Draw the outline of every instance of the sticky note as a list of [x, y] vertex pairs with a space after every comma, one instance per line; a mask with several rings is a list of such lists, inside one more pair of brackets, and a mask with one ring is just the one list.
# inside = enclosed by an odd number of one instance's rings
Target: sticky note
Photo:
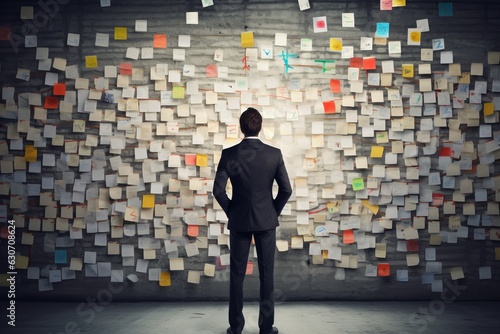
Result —
[[364, 185], [364, 179], [362, 178], [354, 178], [352, 181], [352, 189], [355, 191], [363, 190], [365, 188]]
[[55, 83], [53, 87], [53, 94], [57, 96], [64, 96], [66, 93], [66, 84], [64, 83]]
[[390, 275], [390, 264], [388, 263], [379, 263], [377, 267], [378, 276], [383, 277], [391, 276]]
[[97, 56], [86, 56], [85, 59], [86, 68], [96, 68], [98, 67], [98, 63]]
[[488, 103], [484, 103], [483, 110], [484, 117], [485, 116], [489, 116], [494, 114], [494, 103], [490, 102], [486, 102]]
[[199, 234], [199, 226], [197, 225], [188, 225], [187, 231], [187, 235], [191, 237], [197, 237]]
[[206, 154], [197, 154], [196, 157], [196, 166], [203, 167], [207, 167], [208, 165], [208, 155]]
[[125, 27], [115, 27], [114, 34], [114, 39], [117, 40], [127, 40], [127, 28]]
[[401, 7], [406, 6], [406, 0], [392, 0], [392, 7]]
[[7, 27], [3, 26], [5, 27], [0, 27], [0, 40], [3, 41], [8, 41], [10, 36], [11, 30], [10, 32], [10, 27]]
[[382, 146], [372, 146], [371, 148], [371, 152], [370, 157], [373, 158], [382, 158], [384, 151], [384, 147]]
[[324, 112], [326, 114], [331, 114], [336, 113], [336, 106], [334, 101], [332, 100], [330, 101], [325, 101], [323, 102]]
[[376, 204], [371, 204], [369, 200], [361, 200], [362, 205], [372, 212], [373, 214], [377, 214], [379, 210], [379, 206]]
[[254, 37], [253, 32], [241, 32], [241, 47], [246, 48], [250, 48], [254, 47]]
[[376, 30], [375, 37], [383, 38], [387, 38], [389, 37], [389, 33], [390, 25], [388, 22], [377, 22], [376, 26]]
[[132, 75], [132, 69], [133, 71], [132, 64], [130, 63], [121, 63], [119, 67], [120, 73], [120, 75]]
[[372, 70], [376, 69], [376, 58], [374, 57], [364, 57], [363, 60], [363, 69], [366, 70]]
[[393, 4], [393, 0], [380, 0], [380, 10], [392, 10]]
[[439, 5], [439, 16], [442, 17], [449, 17], [453, 16], [453, 3], [449, 2], [440, 2]]
[[44, 108], [47, 109], [57, 109], [59, 105], [59, 101], [57, 97], [51, 96], [49, 96], [45, 98], [44, 104]]
[[403, 64], [402, 67], [402, 77], [407, 78], [413, 78], [414, 76], [414, 65], [412, 64]]
[[67, 262], [67, 251], [65, 250], [55, 250], [54, 259], [54, 263], [57, 264], [66, 264]]
[[160, 275], [159, 285], [163, 287], [170, 286], [171, 286], [171, 277], [170, 272], [161, 272]]
[[340, 93], [341, 91], [340, 80], [332, 79], [330, 79], [330, 88], [333, 93]]
[[343, 47], [342, 39], [338, 38], [330, 38], [330, 50], [335, 51], [342, 51]]
[[185, 96], [185, 90], [184, 86], [173, 86], [172, 91], [172, 98], [177, 99], [183, 99]]
[[166, 34], [154, 34], [154, 40], [153, 47], [156, 48], [166, 48], [167, 46], [167, 38]]
[[209, 77], [217, 77], [218, 75], [217, 65], [213, 64], [211, 65], [207, 65], [206, 68], [206, 76]]
[[155, 202], [155, 195], [153, 194], [144, 194], [142, 200], [142, 208], [154, 208]]
[[343, 241], [341, 241], [345, 244], [350, 244], [354, 243], [355, 240], [353, 231], [351, 230], [345, 230], [343, 233]]

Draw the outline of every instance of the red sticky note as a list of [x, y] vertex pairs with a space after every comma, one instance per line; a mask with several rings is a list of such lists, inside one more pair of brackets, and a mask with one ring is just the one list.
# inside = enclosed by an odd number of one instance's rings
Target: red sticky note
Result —
[[166, 34], [154, 34], [154, 42], [153, 47], [156, 48], [167, 48], [167, 38]]
[[336, 106], [334, 101], [332, 100], [330, 101], [325, 101], [323, 102], [324, 112], [326, 114], [331, 114], [336, 113]]
[[407, 251], [410, 252], [418, 252], [419, 248], [419, 241], [417, 240], [407, 240], [406, 243]]
[[343, 243], [346, 244], [351, 244], [355, 242], [354, 235], [353, 231], [351, 230], [345, 230], [343, 233]]
[[0, 27], [0, 40], [4, 41], [8, 41], [10, 39], [10, 35], [11, 31], [10, 32], [10, 27]]
[[340, 81], [341, 80], [331, 79], [330, 80], [330, 88], [333, 93], [339, 93], [341, 92]]
[[8, 230], [8, 226], [5, 226], [0, 228], [0, 238], [5, 239], [7, 239], [9, 234]]
[[45, 98], [44, 107], [46, 109], [57, 109], [58, 107], [59, 102], [58, 98], [53, 96], [50, 96]]
[[432, 193], [432, 206], [439, 206], [443, 205], [444, 201], [444, 194], [442, 193]]
[[66, 84], [64, 83], [54, 83], [53, 90], [53, 94], [56, 96], [64, 96], [66, 92]]
[[188, 225], [187, 231], [187, 235], [191, 237], [197, 237], [199, 234], [199, 226], [197, 225]]
[[452, 148], [450, 147], [443, 147], [439, 149], [439, 156], [442, 156], [451, 157], [453, 154], [454, 153]]
[[350, 67], [357, 68], [363, 68], [363, 59], [358, 57], [354, 57], [350, 59]]
[[130, 63], [123, 63], [119, 65], [120, 70], [120, 74], [123, 75], [132, 75], [132, 64]]
[[379, 264], [378, 265], [378, 276], [385, 277], [390, 276], [390, 264], [386, 263], [381, 263]]
[[253, 271], [253, 262], [247, 262], [246, 275], [252, 275]]
[[193, 166], [196, 165], [196, 159], [197, 155], [195, 154], [185, 154], [185, 162], [186, 166], [191, 165]]
[[209, 77], [218, 77], [217, 65], [213, 64], [214, 65], [207, 65], [206, 68], [206, 76]]
[[363, 69], [366, 70], [375, 70], [376, 68], [376, 58], [374, 57], [367, 57], [363, 58]]

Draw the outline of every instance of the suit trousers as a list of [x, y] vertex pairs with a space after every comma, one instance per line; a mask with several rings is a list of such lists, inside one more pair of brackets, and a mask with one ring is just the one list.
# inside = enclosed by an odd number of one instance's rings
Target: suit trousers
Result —
[[276, 242], [276, 229], [274, 228], [269, 230], [256, 232], [242, 232], [230, 231], [230, 291], [229, 314], [229, 324], [234, 333], [240, 333], [245, 325], [245, 321], [243, 313], [243, 285], [248, 261], [250, 245], [252, 240], [252, 235], [254, 237], [258, 260], [259, 275], [260, 283], [259, 323], [260, 333], [267, 333], [271, 331], [274, 323], [274, 261]]

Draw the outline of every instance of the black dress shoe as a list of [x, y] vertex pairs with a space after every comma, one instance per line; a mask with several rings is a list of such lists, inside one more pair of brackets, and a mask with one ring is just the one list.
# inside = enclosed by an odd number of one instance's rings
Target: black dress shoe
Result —
[[272, 331], [266, 332], [261, 332], [258, 334], [278, 334], [279, 332], [277, 328], [275, 327], [274, 327], [270, 330]]
[[240, 334], [242, 333], [235, 330], [233, 330], [230, 328], [228, 328], [226, 334]]

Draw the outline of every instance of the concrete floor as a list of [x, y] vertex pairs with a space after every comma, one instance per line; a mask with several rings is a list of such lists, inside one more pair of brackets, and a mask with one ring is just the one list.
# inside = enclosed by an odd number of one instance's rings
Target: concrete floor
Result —
[[[356, 302], [346, 301], [324, 302], [288, 302], [277, 305], [276, 314], [276, 325], [282, 334], [339, 333], [353, 333], [358, 334], [371, 333], [394, 333], [401, 334], [416, 333], [449, 334], [499, 333], [500, 322], [499, 317], [500, 302], [458, 302], [446, 304], [438, 300], [430, 301], [398, 302]], [[90, 299], [89, 303], [33, 302], [18, 301], [16, 309], [16, 328], [8, 327], [4, 315], [0, 327], [0, 333], [30, 334], [39, 333], [48, 334], [91, 333], [150, 334], [155, 333], [224, 334], [227, 327], [227, 302], [181, 303], [157, 302], [126, 303], [116, 302], [108, 303], [104, 300], [94, 303]], [[258, 314], [258, 304], [249, 302], [245, 304], [246, 325], [244, 334], [258, 334], [257, 318]]]

